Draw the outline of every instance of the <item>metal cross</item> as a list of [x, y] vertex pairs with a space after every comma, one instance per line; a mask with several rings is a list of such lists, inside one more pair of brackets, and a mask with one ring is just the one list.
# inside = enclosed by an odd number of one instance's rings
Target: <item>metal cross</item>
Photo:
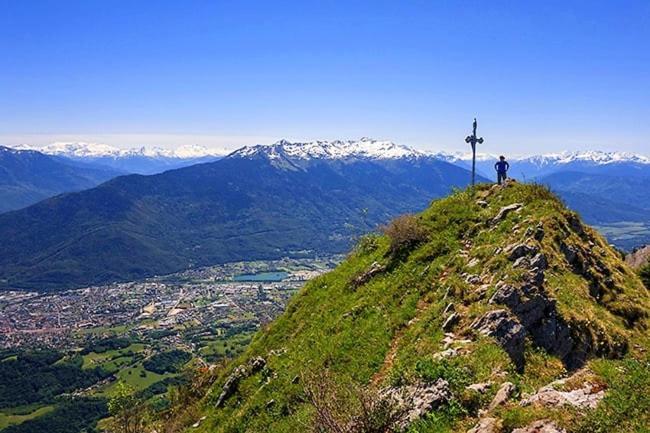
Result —
[[472, 149], [472, 172], [471, 183], [473, 187], [475, 184], [475, 175], [476, 169], [475, 171], [476, 153], [476, 143], [482, 144], [484, 141], [482, 137], [478, 138], [476, 137], [477, 121], [474, 117], [473, 126], [473, 132], [471, 136], [466, 137], [465, 141], [471, 145]]

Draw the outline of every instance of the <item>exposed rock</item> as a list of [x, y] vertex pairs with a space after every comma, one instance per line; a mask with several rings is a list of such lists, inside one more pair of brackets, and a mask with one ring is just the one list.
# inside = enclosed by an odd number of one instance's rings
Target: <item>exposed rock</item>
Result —
[[515, 390], [515, 386], [510, 382], [504, 382], [500, 387], [492, 401], [488, 407], [489, 412], [499, 406], [503, 405], [510, 397]]
[[509, 251], [509, 255], [508, 258], [510, 261], [514, 261], [522, 257], [537, 254], [538, 250], [537, 246], [533, 246], [526, 244], [517, 244], [507, 248], [506, 251]]
[[567, 220], [571, 229], [581, 237], [585, 235], [585, 232], [584, 227], [577, 216], [573, 214], [570, 214], [567, 218]]
[[465, 345], [471, 343], [471, 340], [467, 339], [456, 339], [454, 335], [451, 333], [446, 333], [445, 336], [442, 341], [444, 345], [443, 344], [444, 349], [447, 349], [453, 345]]
[[370, 266], [365, 272], [357, 277], [353, 281], [353, 286], [358, 287], [366, 283], [376, 275], [385, 271], [386, 267], [382, 265], [375, 261]]
[[448, 314], [450, 312], [454, 312], [455, 310], [454, 304], [453, 303], [449, 303], [445, 308], [442, 313], [444, 315]]
[[471, 268], [472, 267], [477, 266], [480, 262], [481, 261], [477, 258], [473, 258], [468, 264], [467, 266]]
[[473, 324], [472, 327], [485, 335], [493, 337], [503, 348], [508, 354], [517, 368], [521, 371], [524, 365], [524, 357], [523, 355], [526, 332], [523, 326], [510, 313], [505, 310], [494, 310], [487, 313]]
[[222, 391], [219, 396], [216, 403], [215, 402], [215, 407], [221, 407], [226, 400], [237, 390], [239, 383], [246, 375], [246, 367], [242, 365], [236, 368], [230, 375], [227, 379], [222, 388]]
[[636, 269], [641, 267], [650, 262], [650, 245], [646, 245], [635, 249], [629, 254], [625, 258], [625, 262], [630, 266]]
[[490, 299], [489, 303], [504, 305], [516, 316], [521, 324], [532, 337], [535, 344], [545, 349], [549, 352], [563, 359], [568, 367], [574, 368], [580, 365], [581, 361], [567, 358], [571, 351], [575, 346], [568, 325], [558, 316], [555, 301], [549, 298], [540, 286], [542, 281], [537, 280], [519, 287], [508, 285], [501, 285]]
[[457, 355], [458, 351], [457, 350], [452, 348], [448, 348], [448, 349], [438, 352], [433, 355], [434, 359], [441, 359], [453, 357]]
[[401, 387], [392, 387], [387, 389], [382, 392], [384, 396], [393, 401], [399, 406], [406, 409], [407, 413], [401, 423], [400, 427], [404, 428], [416, 420], [433, 410], [448, 402], [452, 396], [449, 383], [443, 379], [439, 379], [431, 385], [420, 384], [408, 385]]
[[481, 207], [486, 207], [488, 206], [488, 202], [484, 200], [478, 200], [477, 199], [476, 204]]
[[545, 231], [544, 231], [542, 223], [539, 223], [536, 227], [533, 236], [535, 240], [539, 241], [543, 240], [543, 239], [545, 235]]
[[468, 433], [498, 433], [501, 429], [501, 421], [495, 418], [486, 417], [479, 420], [478, 424], [471, 429], [466, 432]]
[[460, 319], [460, 315], [458, 313], [454, 312], [444, 321], [442, 325], [442, 329], [445, 331], [449, 331], [458, 323]]
[[547, 420], [538, 420], [527, 426], [523, 428], [514, 429], [511, 433], [567, 433], [564, 429], [559, 428], [553, 421]]
[[221, 407], [227, 399], [235, 393], [241, 380], [263, 369], [266, 365], [266, 360], [261, 357], [255, 357], [249, 361], [247, 366], [243, 365], [238, 366], [230, 375], [227, 379], [222, 388], [222, 390], [215, 404], [216, 407]]
[[515, 203], [501, 208], [498, 213], [492, 220], [492, 224], [496, 224], [500, 222], [506, 218], [508, 214], [509, 214], [514, 211], [516, 211], [523, 207], [523, 203]]
[[544, 271], [541, 269], [537, 268], [533, 268], [528, 274], [527, 278], [530, 284], [534, 285], [535, 286], [540, 287], [543, 285], [545, 278]]
[[474, 291], [479, 299], [483, 299], [486, 295], [490, 287], [490, 285], [488, 284], [484, 284], [480, 286]]
[[577, 248], [562, 242], [560, 248], [565, 257], [567, 261], [573, 268], [575, 272], [579, 274], [583, 274], [587, 268]]
[[602, 387], [589, 383], [585, 383], [582, 388], [569, 391], [559, 391], [554, 388], [557, 382], [541, 388], [533, 395], [521, 401], [521, 406], [536, 404], [548, 407], [555, 407], [567, 405], [583, 409], [594, 409], [604, 396], [605, 392]]
[[518, 268], [530, 268], [530, 262], [528, 258], [524, 256], [522, 256], [515, 260], [513, 264], [513, 267]]
[[466, 389], [470, 390], [475, 391], [482, 394], [486, 392], [492, 386], [492, 382], [488, 381], [489, 382], [478, 383], [472, 384], [466, 387]]
[[531, 268], [536, 268], [542, 270], [546, 270], [548, 266], [548, 262], [546, 256], [542, 253], [538, 253], [531, 259], [530, 264]]
[[251, 368], [249, 374], [254, 374], [259, 371], [263, 369], [266, 365], [266, 360], [263, 358], [258, 356], [254, 358], [249, 361], [249, 364]]

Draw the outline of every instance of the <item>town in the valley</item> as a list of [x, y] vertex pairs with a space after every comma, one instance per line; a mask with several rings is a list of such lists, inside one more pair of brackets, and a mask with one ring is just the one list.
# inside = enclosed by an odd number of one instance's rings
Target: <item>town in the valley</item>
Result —
[[42, 347], [67, 350], [83, 346], [96, 339], [125, 335], [146, 339], [166, 340], [169, 346], [175, 346], [194, 352], [207, 349], [213, 338], [245, 332], [250, 333], [282, 312], [290, 297], [308, 280], [332, 268], [340, 260], [339, 256], [314, 259], [286, 259], [274, 261], [240, 262], [189, 270], [175, 274], [138, 281], [116, 283], [59, 292], [9, 291], [0, 294], [0, 348], [31, 348]]

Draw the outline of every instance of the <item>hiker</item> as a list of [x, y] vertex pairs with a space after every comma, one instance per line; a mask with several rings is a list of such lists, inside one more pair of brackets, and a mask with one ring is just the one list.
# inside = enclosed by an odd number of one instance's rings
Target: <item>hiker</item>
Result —
[[507, 178], [507, 172], [509, 168], [509, 164], [506, 160], [504, 155], [503, 157], [503, 155], [499, 157], [499, 161], [495, 163], [494, 167], [497, 172], [497, 180], [499, 185], [501, 185], [503, 180], [504, 182]]

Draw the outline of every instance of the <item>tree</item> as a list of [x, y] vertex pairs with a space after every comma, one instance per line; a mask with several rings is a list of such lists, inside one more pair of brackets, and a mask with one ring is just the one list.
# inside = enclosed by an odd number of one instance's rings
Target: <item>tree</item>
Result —
[[147, 419], [147, 409], [145, 404], [137, 397], [134, 388], [123, 382], [119, 382], [116, 387], [116, 391], [109, 401], [108, 406], [109, 411], [112, 417], [112, 424], [110, 430], [115, 433], [144, 433]]

